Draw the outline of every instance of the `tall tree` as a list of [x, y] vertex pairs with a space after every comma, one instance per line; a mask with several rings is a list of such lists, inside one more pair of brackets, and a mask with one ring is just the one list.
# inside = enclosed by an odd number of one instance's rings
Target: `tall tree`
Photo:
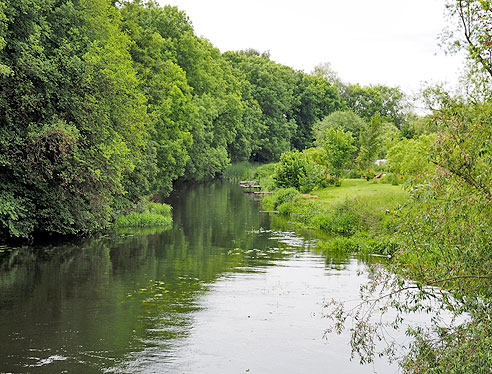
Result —
[[151, 120], [151, 138], [155, 152], [156, 166], [152, 181], [152, 190], [164, 196], [171, 192], [173, 182], [184, 174], [186, 164], [189, 160], [189, 150], [192, 144], [191, 123], [197, 107], [192, 103], [192, 89], [188, 84], [186, 73], [178, 66], [172, 40], [183, 32], [191, 32], [191, 27], [187, 18], [184, 14], [171, 7], [161, 8], [156, 3], [126, 2], [120, 9], [123, 21], [122, 28], [133, 40], [130, 51], [140, 78], [139, 89], [146, 95], [146, 102]]
[[345, 132], [350, 132], [354, 138], [354, 145], [357, 152], [360, 147], [360, 133], [365, 129], [366, 125], [365, 121], [351, 110], [346, 110], [344, 111], [336, 111], [325, 117], [320, 121], [315, 124], [314, 128], [315, 140], [317, 145], [321, 145], [323, 142], [326, 135], [326, 130], [331, 128], [334, 129], [341, 129]]
[[490, 1], [484, 0], [448, 0], [446, 6], [452, 26], [446, 29], [444, 36], [444, 40], [447, 44], [449, 49], [454, 52], [465, 49], [469, 58], [490, 76], [492, 76], [492, 54], [491, 50], [492, 38], [492, 25], [491, 21], [492, 15], [492, 6]]
[[297, 128], [292, 140], [293, 147], [299, 150], [303, 150], [312, 146], [314, 137], [313, 128], [316, 122], [334, 111], [341, 109], [342, 102], [335, 85], [331, 84], [326, 78], [317, 76], [310, 75], [300, 72], [296, 72], [297, 80], [294, 90], [295, 99], [292, 116], [296, 122]]
[[253, 158], [258, 161], [266, 161], [277, 160], [283, 152], [288, 151], [297, 126], [293, 116], [295, 77], [295, 73], [291, 68], [273, 62], [265, 55], [246, 51], [244, 52], [229, 52], [224, 55], [234, 67], [242, 71], [251, 85], [252, 95], [261, 109], [261, 128], [266, 130], [259, 135], [260, 143], [257, 149], [253, 151]]
[[140, 160], [146, 145], [146, 109], [138, 89], [136, 76], [128, 50], [129, 40], [119, 29], [119, 19], [117, 9], [104, 0], [54, 1], [17, 0], [4, 2], [1, 31], [5, 46], [0, 51], [0, 63], [10, 70], [12, 74], [0, 74], [0, 152], [0, 194], [0, 232], [7, 236], [27, 237], [38, 231], [63, 234], [88, 232], [105, 226], [110, 218], [115, 199], [125, 193], [124, 185]]
[[339, 182], [345, 167], [352, 157], [355, 147], [353, 146], [354, 140], [350, 132], [345, 132], [340, 128], [327, 128], [321, 147], [323, 154], [322, 159], [332, 175], [336, 178], [336, 182]]
[[373, 116], [377, 114], [386, 122], [390, 122], [399, 128], [405, 123], [405, 116], [408, 111], [405, 94], [399, 88], [395, 88], [382, 85], [378, 85], [363, 87], [357, 85], [348, 85], [344, 90], [342, 96], [348, 108], [367, 121], [370, 121]]
[[374, 115], [371, 119], [364, 127], [361, 131], [359, 139], [360, 143], [360, 147], [359, 152], [357, 158], [357, 163], [360, 170], [369, 170], [372, 164], [377, 158], [380, 149], [381, 137], [383, 126], [382, 118], [378, 115]]

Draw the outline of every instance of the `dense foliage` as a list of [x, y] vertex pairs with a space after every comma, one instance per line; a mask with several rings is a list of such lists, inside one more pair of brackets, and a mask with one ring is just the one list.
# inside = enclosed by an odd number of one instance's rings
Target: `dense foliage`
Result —
[[[453, 21], [444, 36], [453, 50], [465, 50], [468, 54], [468, 66], [461, 94], [454, 95], [437, 86], [424, 93], [432, 113], [424, 119], [409, 113], [406, 97], [400, 89], [378, 85], [366, 87], [343, 83], [327, 64], [318, 66], [310, 75], [272, 61], [268, 54], [250, 50], [222, 53], [206, 39], [196, 36], [189, 18], [175, 7], [158, 5], [156, 1], [64, 0], [0, 0], [0, 233], [0, 239], [29, 238], [41, 234], [88, 234], [111, 225], [146, 224], [155, 218], [166, 222], [158, 206], [144, 203], [167, 196], [177, 180], [200, 181], [218, 176], [233, 162], [280, 162], [269, 170], [273, 175], [272, 187], [281, 188], [272, 198], [274, 208], [287, 211], [298, 202], [298, 192], [308, 192], [349, 175], [373, 177], [377, 158], [389, 159], [381, 171], [394, 173], [394, 182], [404, 176], [412, 188], [412, 199], [397, 214], [387, 233], [392, 236], [393, 271], [399, 276], [388, 283], [392, 296], [410, 289], [401, 300], [390, 303], [401, 311], [428, 310], [428, 299], [439, 297], [440, 307], [458, 316], [466, 314], [466, 322], [450, 327], [408, 331], [416, 338], [402, 364], [407, 372], [488, 372], [492, 369], [490, 324], [492, 305], [491, 276], [492, 121], [491, 2], [483, 0], [448, 0], [447, 10]], [[350, 237], [358, 227], [369, 228], [372, 206], [358, 212], [359, 202], [344, 202], [333, 209], [334, 214], [312, 217], [318, 227]], [[359, 353], [375, 353], [370, 338], [373, 331], [368, 324], [353, 332]], [[447, 292], [435, 292], [434, 286], [442, 286]], [[373, 285], [378, 288], [380, 279], [375, 275]], [[309, 202], [306, 209], [319, 206]]]
[[283, 153], [279, 162], [276, 166], [273, 178], [276, 186], [280, 188], [293, 188], [303, 193], [307, 193], [320, 186], [324, 180], [321, 168], [304, 152], [295, 151]]
[[343, 105], [337, 88], [326, 79], [295, 71], [253, 51], [221, 53], [207, 40], [196, 36], [190, 21], [184, 13], [171, 6], [162, 7], [153, 1], [124, 1], [116, 3], [108, 0], [9, 0], [0, 2], [0, 151], [0, 238], [29, 238], [38, 234], [83, 234], [103, 229], [119, 215], [136, 209], [141, 199], [167, 196], [176, 180], [205, 180], [222, 173], [230, 163], [250, 160], [277, 161], [282, 153], [294, 147], [305, 148], [312, 143], [313, 123]]
[[[347, 123], [341, 129], [354, 133], [357, 150], [367, 124], [376, 114], [399, 130], [404, 113], [404, 97], [400, 90], [382, 86], [361, 87], [357, 85], [345, 85], [320, 68], [311, 75], [271, 61], [269, 55], [252, 50], [222, 53], [206, 39], [196, 36], [189, 18], [175, 7], [161, 6], [156, 1], [64, 0], [5, 0], [0, 3], [0, 126], [0, 238], [29, 238], [38, 234], [83, 234], [103, 229], [118, 216], [136, 209], [142, 199], [166, 197], [178, 179], [199, 181], [219, 176], [231, 162], [280, 160], [281, 153], [312, 148], [317, 123], [334, 112], [349, 109], [362, 117], [355, 126]], [[305, 185], [313, 187], [318, 183], [306, 176]]]
[[120, 29], [120, 18], [116, 8], [101, 0], [59, 1], [26, 1], [5, 1], [1, 10], [3, 48], [0, 52], [0, 61], [4, 67], [0, 79], [0, 185], [0, 232], [2, 236], [26, 237], [36, 232], [67, 234], [93, 231], [106, 226], [111, 217], [112, 208], [117, 209], [128, 190], [140, 195], [145, 192], [145, 183], [130, 184], [131, 178], [146, 178], [138, 171], [147, 168], [148, 138], [148, 116], [143, 96], [138, 88], [138, 80], [128, 49], [131, 41]]

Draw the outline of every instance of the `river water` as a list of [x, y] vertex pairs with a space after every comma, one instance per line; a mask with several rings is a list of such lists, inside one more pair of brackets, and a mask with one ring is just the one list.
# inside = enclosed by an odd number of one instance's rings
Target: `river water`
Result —
[[357, 360], [350, 361], [349, 337], [345, 334], [323, 336], [329, 322], [323, 316], [323, 301], [331, 299], [358, 299], [359, 285], [367, 280], [364, 261], [352, 257], [323, 255], [315, 250], [316, 237], [294, 232], [289, 225], [260, 211], [260, 203], [242, 192], [238, 185], [219, 183], [189, 186], [175, 193], [170, 200], [173, 209], [174, 223], [172, 229], [121, 233], [70, 244], [11, 249], [3, 250], [0, 265], [0, 373], [215, 373], [397, 373], [399, 368], [381, 359], [370, 365], [360, 366]]

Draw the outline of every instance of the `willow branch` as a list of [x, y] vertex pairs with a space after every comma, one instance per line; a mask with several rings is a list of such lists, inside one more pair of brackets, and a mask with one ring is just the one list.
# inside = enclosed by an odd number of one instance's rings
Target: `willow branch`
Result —
[[490, 199], [492, 195], [489, 189], [475, 180], [475, 179], [465, 173], [453, 168], [449, 166], [445, 166], [433, 160], [431, 160], [432, 163], [444, 169], [448, 170], [448, 171], [464, 180], [466, 183], [478, 190], [482, 192], [486, 197]]
[[469, 46], [473, 53], [477, 58], [487, 72], [492, 76], [492, 68], [489, 62], [485, 60], [481, 54], [479, 49], [472, 40], [471, 35], [471, 27], [468, 26], [466, 21], [465, 12], [463, 8], [463, 1], [461, 0], [458, 2], [459, 10], [459, 14], [463, 25], [465, 38]]

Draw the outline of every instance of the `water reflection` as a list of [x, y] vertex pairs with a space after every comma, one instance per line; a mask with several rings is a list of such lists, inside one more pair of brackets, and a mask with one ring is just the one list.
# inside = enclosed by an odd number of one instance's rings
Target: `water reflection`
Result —
[[[307, 235], [296, 234], [283, 223], [272, 224], [268, 215], [259, 213], [259, 204], [244, 196], [239, 187], [224, 183], [188, 187], [175, 194], [170, 201], [174, 208], [174, 228], [164, 232], [151, 231], [133, 235], [127, 232], [62, 246], [17, 249], [4, 256], [0, 266], [0, 371], [16, 373], [134, 373], [187, 373], [274, 372], [325, 371], [339, 361], [342, 372], [361, 372], [357, 364], [347, 366], [348, 348], [334, 337], [335, 344], [321, 340], [324, 328], [320, 307], [325, 297], [350, 294], [353, 298], [362, 279], [355, 275], [365, 264], [343, 256], [327, 259], [314, 252], [315, 239]], [[296, 358], [300, 369], [292, 370]]]

